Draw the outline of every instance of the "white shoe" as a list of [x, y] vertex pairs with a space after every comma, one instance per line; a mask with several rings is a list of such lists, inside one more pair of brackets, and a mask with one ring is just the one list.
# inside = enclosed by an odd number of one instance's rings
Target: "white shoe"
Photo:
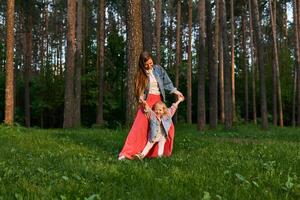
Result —
[[118, 160], [122, 161], [120, 160], [125, 160], [127, 158], [124, 156], [120, 156], [119, 155]]

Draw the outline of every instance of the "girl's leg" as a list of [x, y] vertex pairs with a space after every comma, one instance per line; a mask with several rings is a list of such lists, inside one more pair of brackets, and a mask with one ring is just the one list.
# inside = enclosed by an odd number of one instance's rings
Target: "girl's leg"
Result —
[[162, 157], [164, 152], [164, 148], [166, 140], [167, 139], [163, 139], [159, 141], [158, 144], [158, 157]]
[[151, 148], [153, 147], [154, 143], [153, 141], [152, 143], [148, 141], [146, 145], [141, 153], [143, 156], [146, 156]]

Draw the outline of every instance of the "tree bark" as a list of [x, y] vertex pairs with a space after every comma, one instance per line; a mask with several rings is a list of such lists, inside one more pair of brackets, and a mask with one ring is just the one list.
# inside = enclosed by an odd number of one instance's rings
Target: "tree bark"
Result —
[[222, 6], [220, 6], [221, 12], [220, 14], [222, 27], [222, 31], [223, 51], [223, 57], [225, 66], [224, 67], [224, 100], [225, 120], [225, 128], [227, 129], [231, 129], [233, 120], [232, 107], [232, 79], [231, 68], [229, 59], [228, 42], [227, 26], [226, 15], [226, 9], [225, 0], [221, 0], [222, 2]]
[[198, 76], [198, 100], [197, 104], [198, 104], [197, 114], [198, 118], [197, 119], [197, 128], [199, 131], [203, 131], [205, 127], [206, 119], [205, 95], [205, 49], [206, 33], [206, 29], [205, 8], [205, 0], [199, 0], [198, 8], [199, 12], [199, 30], [200, 28], [199, 35], [199, 55]]
[[127, 83], [127, 93], [126, 116], [126, 124], [129, 125], [133, 120], [136, 113], [137, 104], [136, 103], [136, 98], [134, 92], [134, 76], [137, 70], [138, 66], [138, 62], [139, 56], [142, 51], [143, 47], [142, 42], [142, 29], [141, 6], [141, 0], [127, 0], [127, 25], [128, 31], [127, 29], [128, 37], [128, 60]]
[[5, 124], [7, 124], [12, 125], [14, 121], [14, 68], [13, 64], [14, 52], [14, 7], [15, 1], [13, 0], [7, 0], [7, 23], [6, 28], [7, 26], [6, 35], [6, 75], [5, 96], [5, 121], [4, 119]]
[[151, 20], [151, 16], [150, 1], [148, 0], [142, 0], [142, 22], [143, 38], [143, 42], [144, 50], [145, 50], [151, 53], [152, 51], [152, 32], [153, 28]]
[[67, 46], [66, 63], [65, 84], [65, 91], [64, 116], [64, 120], [63, 127], [66, 128], [70, 128], [74, 126], [73, 113], [74, 115], [74, 73], [75, 49], [76, 51], [75, 42], [75, 36], [76, 14], [76, 1], [70, 0], [68, 0], [67, 4]]
[[222, 0], [219, 0], [219, 22], [218, 22], [221, 29], [219, 31], [219, 69], [219, 100], [220, 110], [219, 108], [220, 116], [220, 122], [223, 123], [225, 122], [225, 116], [224, 93], [224, 63], [223, 52], [223, 48], [222, 29], [221, 19], [222, 5]]
[[105, 4], [104, 0], [99, 0], [99, 4], [98, 27], [98, 40], [99, 38], [98, 45], [98, 61], [97, 65], [99, 74], [98, 76], [99, 80], [98, 107], [97, 118], [96, 123], [99, 124], [103, 124], [103, 114], [104, 94], [104, 55], [105, 29]]
[[297, 13], [297, 0], [294, 0], [293, 10], [294, 18], [294, 24], [295, 44], [295, 60], [294, 77], [294, 81], [293, 106], [293, 117], [292, 122], [293, 126], [296, 126], [296, 124], [298, 125], [296, 117], [296, 113], [297, 113], [298, 116], [300, 114], [295, 111], [298, 106], [299, 105], [295, 105], [298, 103], [297, 95], [298, 95], [297, 91], [298, 87], [298, 80], [297, 80], [299, 75], [297, 69], [298, 71], [298, 67], [300, 64], [300, 53], [299, 49], [300, 47], [299, 38], [297, 33], [299, 32], [298, 16], [299, 13]]
[[[249, 99], [248, 76], [248, 60], [246, 48], [247, 37], [246, 30], [246, 18], [244, 15], [242, 18], [242, 30], [243, 34], [242, 47], [243, 51], [244, 65], [244, 92], [245, 90], [244, 99], [244, 109], [245, 113], [244, 118], [245, 123], [248, 123], [249, 119]], [[246, 13], [246, 8], [245, 11]]]
[[[181, 30], [182, 32], [181, 27], [181, 0], [177, 0], [177, 13], [176, 18], [177, 22], [176, 23], [176, 55], [175, 72], [175, 87], [178, 88], [179, 88], [179, 69], [181, 62]], [[178, 115], [176, 111], [174, 118], [174, 121], [177, 122], [178, 120]]]
[[177, 18], [176, 35], [176, 59], [175, 76], [175, 87], [178, 88], [179, 86], [179, 67], [181, 63], [180, 64], [181, 58], [181, 25], [181, 0], [178, 0], [177, 3]]
[[[274, 91], [278, 99], [279, 119], [279, 123], [280, 127], [283, 127], [283, 112], [282, 107], [281, 88], [280, 76], [279, 67], [279, 60], [277, 42], [276, 23], [276, 7], [274, 9], [272, 5], [272, 0], [269, 0], [270, 8], [271, 22], [273, 41], [273, 46], [275, 61], [274, 59], [275, 69], [275, 80], [276, 78], [275, 84], [276, 90]], [[274, 6], [276, 6], [276, 3], [275, 1]], [[277, 124], [277, 119], [276, 121], [276, 126]], [[273, 8], [274, 10], [275, 12], [273, 12]]]
[[256, 65], [257, 61], [255, 51], [254, 53], [255, 45], [254, 47], [253, 27], [253, 22], [252, 11], [251, 0], [248, 1], [249, 9], [249, 18], [250, 36], [250, 46], [251, 56], [252, 74], [252, 93], [253, 111], [252, 109], [253, 115], [253, 120], [254, 124], [257, 124], [257, 119], [256, 102]]
[[[210, 115], [210, 128], [216, 128], [218, 120], [218, 53], [219, 33], [219, 4], [218, 0], [215, 0], [216, 9], [215, 10], [215, 29], [213, 45], [213, 63], [210, 67], [210, 82], [209, 87], [210, 93], [209, 91], [210, 97], [210, 107], [209, 111]], [[211, 13], [211, 10], [207, 11]]]
[[30, 86], [29, 86], [31, 70], [32, 66], [32, 13], [33, 1], [29, 0], [25, 2], [26, 22], [26, 47], [25, 56], [24, 75], [24, 97], [25, 117], [25, 125], [26, 127], [30, 127], [31, 118], [30, 113]]
[[83, 0], [78, 0], [77, 3], [77, 17], [76, 38], [76, 43], [75, 62], [74, 83], [74, 126], [78, 128], [81, 124], [81, 75], [83, 62], [82, 55], [82, 51], [83, 31], [83, 17], [82, 19], [83, 11]]
[[188, 7], [189, 5], [188, 22], [188, 57], [187, 76], [187, 123], [190, 124], [192, 123], [192, 56], [191, 52], [192, 38], [192, 0], [189, 0]]
[[155, 21], [156, 25], [155, 31], [156, 31], [156, 62], [159, 64], [161, 64], [161, 47], [160, 49], [161, 43], [161, 23], [162, 7], [162, 0], [156, 0], [155, 3], [156, 19]]
[[297, 46], [298, 50], [297, 48], [298, 55], [297, 53], [297, 126], [300, 127], [300, 0], [297, 0], [296, 11], [296, 16], [297, 14], [296, 20], [297, 26], [296, 24], [297, 30], [296, 28], [297, 38], [298, 38], [297, 41], [298, 41]]
[[234, 50], [235, 46], [234, 36], [235, 32], [234, 21], [234, 7], [233, 0], [231, 0], [230, 4], [231, 8], [231, 12], [230, 10], [231, 16], [231, 70], [232, 88], [232, 107], [233, 121], [236, 121], [237, 119], [236, 112], [236, 108], [235, 91], [235, 54]]
[[262, 126], [263, 130], [268, 128], [267, 109], [266, 92], [265, 77], [265, 71], [263, 57], [263, 52], [262, 35], [260, 22], [258, 8], [257, 0], [252, 0], [253, 17], [254, 33], [255, 39], [257, 46], [258, 65], [259, 69], [260, 89], [260, 99]]

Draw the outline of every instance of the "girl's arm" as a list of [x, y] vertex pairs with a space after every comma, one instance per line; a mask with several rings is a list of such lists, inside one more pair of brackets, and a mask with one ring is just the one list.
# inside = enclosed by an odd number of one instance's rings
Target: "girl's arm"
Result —
[[145, 113], [147, 118], [149, 119], [155, 115], [155, 114], [145, 100], [141, 100], [141, 105], [143, 106], [144, 110]]
[[185, 100], [184, 99], [183, 97], [179, 97], [177, 101], [174, 103], [172, 105], [169, 109], [170, 116], [172, 117], [175, 113], [178, 107], [179, 103], [180, 103]]

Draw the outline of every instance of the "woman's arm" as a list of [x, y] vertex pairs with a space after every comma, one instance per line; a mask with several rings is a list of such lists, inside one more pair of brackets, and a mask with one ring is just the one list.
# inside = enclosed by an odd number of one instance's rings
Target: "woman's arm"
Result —
[[184, 98], [183, 94], [179, 91], [178, 91], [176, 87], [173, 86], [173, 84], [164, 68], [161, 67], [162, 72], [163, 76], [163, 84], [165, 89], [169, 91], [170, 91], [171, 95], [172, 93], [177, 95], [178, 97], [182, 97]]

